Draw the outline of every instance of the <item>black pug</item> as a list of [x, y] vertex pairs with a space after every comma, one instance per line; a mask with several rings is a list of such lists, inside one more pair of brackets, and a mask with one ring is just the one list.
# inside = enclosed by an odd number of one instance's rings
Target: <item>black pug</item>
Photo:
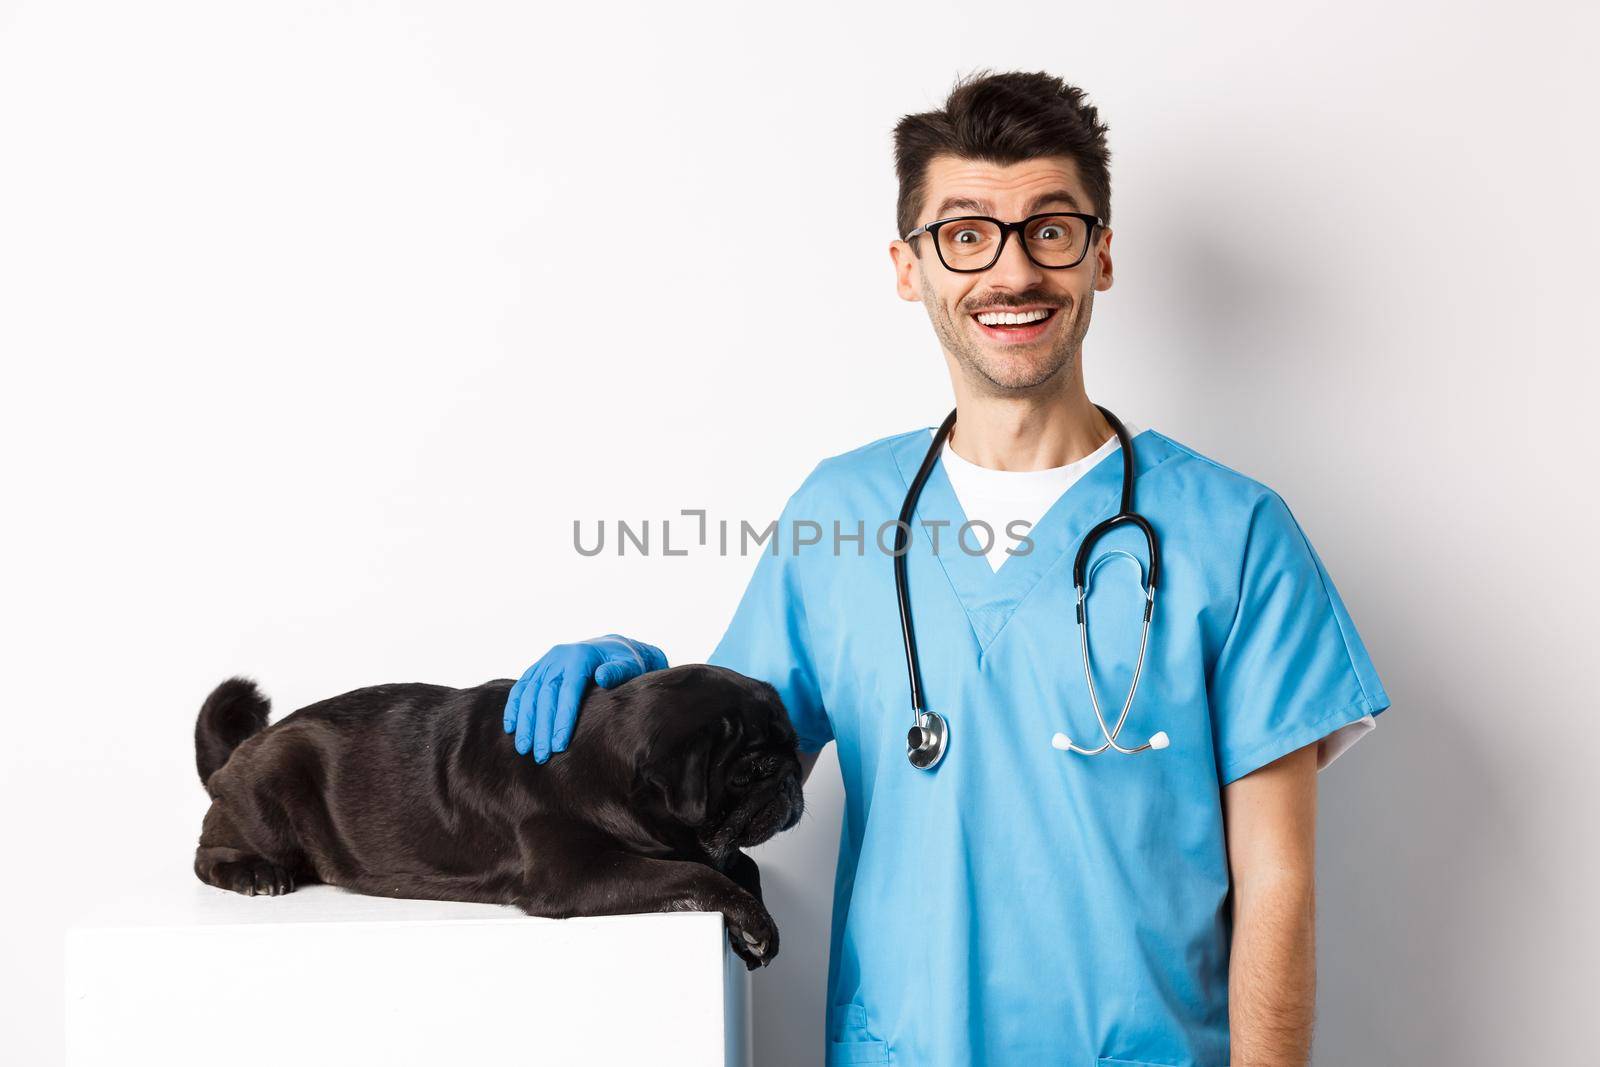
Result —
[[501, 723], [511, 678], [464, 689], [417, 683], [365, 687], [303, 707], [268, 728], [269, 703], [247, 678], [225, 680], [204, 702], [195, 728], [197, 768], [213, 802], [204, 819], [193, 869], [203, 882], [247, 895], [278, 895], [317, 881], [372, 895], [513, 904], [532, 915], [557, 918], [677, 910], [719, 911], [726, 917], [731, 945], [752, 971], [777, 955], [779, 933], [761, 898], [758, 865], [741, 851], [795, 825], [804, 810], [797, 736], [773, 687], [724, 668], [697, 664], [650, 672], [614, 688], [587, 692], [567, 750], [542, 765], [518, 753]]

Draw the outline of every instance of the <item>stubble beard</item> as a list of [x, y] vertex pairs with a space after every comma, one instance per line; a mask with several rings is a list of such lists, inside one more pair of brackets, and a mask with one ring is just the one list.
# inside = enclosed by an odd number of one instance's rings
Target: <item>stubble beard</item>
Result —
[[1056, 307], [1055, 316], [1070, 316], [1065, 323], [1052, 325], [1053, 344], [1043, 353], [1035, 346], [1015, 346], [1009, 349], [987, 344], [974, 333], [976, 327], [962, 320], [971, 318], [961, 313], [952, 314], [924, 282], [923, 295], [936, 333], [946, 351], [953, 355], [973, 385], [991, 395], [1015, 396], [1051, 390], [1074, 371], [1092, 312], [1093, 290], [1089, 290], [1081, 304], [1075, 301]]

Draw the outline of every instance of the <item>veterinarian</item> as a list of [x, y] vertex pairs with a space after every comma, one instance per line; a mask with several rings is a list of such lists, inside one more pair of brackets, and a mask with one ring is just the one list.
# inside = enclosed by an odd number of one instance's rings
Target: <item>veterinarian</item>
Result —
[[[1004, 73], [959, 82], [941, 110], [903, 117], [895, 132], [899, 235], [889, 248], [900, 298], [924, 304], [950, 373], [957, 415], [915, 502], [905, 569], [914, 640], [901, 630], [893, 565], [874, 534], [897, 516], [935, 438], [930, 423], [822, 461], [789, 499], [777, 528], [781, 540], [798, 520], [865, 534], [864, 543], [785, 544], [763, 556], [712, 661], [775, 685], [799, 734], [805, 772], [834, 740], [846, 795], [833, 904], [825, 1040], [828, 1064], [1060, 1064], [1075, 1067], [1292, 1067], [1308, 1062], [1314, 1003], [1314, 834], [1317, 773], [1369, 729], [1390, 701], [1328, 573], [1280, 494], [1151, 428], [1130, 425], [1133, 507], [1159, 536], [1159, 582], [1149, 540], [1131, 521], [1102, 533], [1087, 562], [1088, 672], [1081, 654], [1073, 555], [1088, 532], [1120, 509], [1125, 458], [1113, 421], [1085, 395], [1082, 355], [1094, 294], [1113, 285], [1106, 129], [1080, 91], [1044, 74]], [[616, 636], [556, 647], [521, 677], [505, 709], [518, 749], [542, 761], [564, 749], [586, 684], [614, 685], [667, 662], [655, 646]], [[907, 644], [919, 654], [922, 701], [946, 729], [938, 761], [919, 767], [911, 749]]]

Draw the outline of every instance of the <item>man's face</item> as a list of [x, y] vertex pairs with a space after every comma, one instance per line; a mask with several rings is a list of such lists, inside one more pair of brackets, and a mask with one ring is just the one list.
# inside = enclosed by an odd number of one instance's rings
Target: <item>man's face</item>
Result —
[[[1064, 270], [1038, 267], [1025, 254], [1017, 233], [1008, 235], [1000, 259], [988, 270], [975, 273], [952, 272], [942, 265], [928, 233], [914, 238], [917, 256], [907, 242], [895, 240], [890, 247], [901, 298], [923, 302], [947, 357], [961, 367], [970, 386], [993, 395], [1021, 395], [1059, 389], [1065, 377], [1080, 374], [1081, 343], [1089, 325], [1094, 291], [1111, 287], [1110, 230], [1097, 228], [1090, 236], [1090, 249], [1078, 265]], [[917, 224], [957, 215], [987, 215], [1009, 223], [1047, 210], [1097, 213], [1079, 180], [1073, 161], [1065, 157], [1047, 157], [1006, 166], [941, 154], [928, 167], [926, 197]], [[1023, 329], [992, 328], [979, 323], [977, 313], [995, 309], [1019, 312], [1037, 307], [1051, 312], [1043, 323]]]

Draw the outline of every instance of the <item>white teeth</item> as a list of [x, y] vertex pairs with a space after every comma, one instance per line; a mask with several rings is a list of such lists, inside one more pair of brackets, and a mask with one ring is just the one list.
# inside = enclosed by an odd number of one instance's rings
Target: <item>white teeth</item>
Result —
[[1049, 316], [1050, 311], [1041, 309], [1022, 313], [998, 312], [982, 313], [975, 317], [981, 324], [990, 326], [997, 325], [1025, 324], [1041, 320]]

